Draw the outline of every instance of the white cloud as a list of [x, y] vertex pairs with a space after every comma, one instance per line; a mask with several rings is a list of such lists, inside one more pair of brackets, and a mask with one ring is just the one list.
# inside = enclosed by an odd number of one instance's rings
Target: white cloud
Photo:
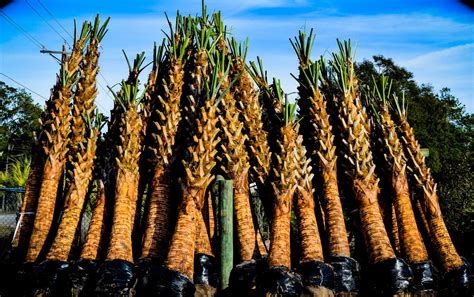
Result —
[[399, 61], [400, 64], [406, 67], [414, 73], [416, 80], [422, 83], [430, 83], [438, 90], [444, 87], [449, 87], [454, 95], [460, 99], [462, 103], [466, 105], [466, 109], [470, 112], [474, 112], [474, 43], [468, 43], [426, 53], [405, 61]]
[[[314, 27], [317, 35], [313, 56], [329, 53], [337, 49], [335, 38], [350, 38], [358, 44], [358, 59], [368, 58], [376, 54], [383, 54], [413, 72], [417, 81], [431, 83], [437, 88], [447, 86], [468, 106], [468, 110], [474, 111], [473, 86], [474, 53], [473, 42], [473, 24], [453, 18], [421, 14], [340, 15], [325, 8], [295, 16], [280, 15], [271, 17], [262, 15], [249, 16], [246, 11], [257, 8], [266, 8], [304, 6], [308, 5], [307, 0], [262, 0], [224, 1], [212, 0], [206, 2], [210, 12], [221, 9], [224, 21], [233, 28], [233, 32], [238, 39], [249, 37], [249, 59], [254, 59], [258, 54], [262, 57], [270, 76], [276, 76], [282, 79], [283, 86], [287, 92], [296, 91], [296, 83], [290, 74], [297, 72], [297, 64], [295, 55], [287, 39], [296, 35], [299, 29]], [[190, 13], [195, 14], [200, 12], [200, 1], [191, 1], [177, 0], [154, 8], [154, 13], [136, 15], [130, 14], [112, 15], [108, 33], [104, 40], [100, 63], [102, 73], [111, 84], [116, 83], [126, 76], [127, 69], [121, 51], [123, 47], [130, 56], [145, 50], [149, 57], [152, 50], [153, 41], [160, 41], [164, 36], [161, 30], [168, 30], [163, 11], [167, 11], [172, 18], [177, 7], [185, 14]], [[23, 36], [0, 43], [2, 49], [1, 68], [35, 90], [47, 94], [54, 81], [54, 74], [57, 70], [57, 65], [48, 58], [37, 53], [19, 46], [28, 42]], [[61, 45], [55, 36], [45, 25], [32, 32], [48, 45]], [[105, 96], [100, 88], [99, 103], [109, 109], [112, 105], [111, 99]], [[6, 49], [11, 47], [23, 49], [17, 52], [11, 52]], [[64, 20], [63, 24], [72, 24], [72, 20]], [[76, 16], [79, 21], [85, 16]]]

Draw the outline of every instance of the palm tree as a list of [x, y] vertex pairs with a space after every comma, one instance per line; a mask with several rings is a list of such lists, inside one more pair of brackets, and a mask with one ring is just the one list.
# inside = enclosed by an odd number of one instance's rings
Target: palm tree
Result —
[[[340, 52], [333, 54], [334, 60], [333, 65], [339, 91], [332, 99], [333, 108], [339, 111], [339, 128], [343, 141], [344, 147], [342, 147], [346, 163], [346, 170], [352, 186], [359, 213], [361, 231], [367, 252], [369, 265], [370, 263], [374, 269], [373, 277], [379, 278], [377, 286], [385, 294], [399, 294], [408, 291], [411, 279], [411, 273], [404, 274], [407, 264], [396, 256], [391, 244], [384, 225], [378, 202], [379, 181], [375, 173], [375, 166], [371, 150], [370, 137], [371, 128], [368, 120], [368, 116], [363, 107], [359, 95], [353, 63], [354, 59], [349, 40], [343, 44], [338, 41]], [[399, 270], [398, 274], [390, 274], [391, 270]]]
[[[61, 69], [46, 108], [46, 121], [42, 123], [44, 136], [40, 138], [42, 147], [46, 160], [43, 167], [39, 193], [38, 192], [35, 219], [25, 260], [27, 262], [35, 262], [42, 249], [52, 224], [58, 189], [60, 180], [66, 161], [66, 156], [68, 149], [68, 137], [71, 130], [70, 123], [71, 118], [70, 113], [71, 107], [70, 102], [73, 96], [72, 89], [75, 85], [79, 67], [83, 57], [83, 49], [88, 39], [90, 32], [90, 24], [86, 21], [83, 26], [79, 37], [76, 36], [72, 52], [68, 58], [64, 53], [62, 59]], [[29, 197], [25, 202], [25, 206], [34, 200]], [[34, 169], [33, 174], [37, 174]]]
[[148, 148], [153, 152], [152, 161], [154, 169], [152, 171], [153, 176], [150, 183], [147, 206], [147, 214], [142, 242], [141, 258], [154, 258], [161, 262], [165, 259], [167, 253], [170, 234], [170, 213], [171, 169], [176, 156], [175, 139], [181, 117], [180, 105], [184, 81], [184, 68], [187, 57], [186, 52], [189, 40], [186, 24], [186, 19], [178, 15], [176, 19], [175, 29], [170, 25], [171, 30], [168, 42], [168, 49], [164, 63], [162, 86], [158, 89], [158, 97], [151, 116], [154, 126], [150, 127], [153, 141]]
[[133, 289], [133, 282], [135, 277], [133, 271], [133, 261], [132, 234], [138, 195], [138, 185], [139, 171], [138, 166], [141, 149], [142, 116], [139, 110], [140, 103], [144, 93], [138, 94], [138, 75], [143, 69], [144, 53], [136, 55], [133, 68], [129, 63], [129, 79], [121, 82], [121, 90], [115, 94], [115, 125], [119, 128], [115, 131], [119, 139], [114, 140], [118, 145], [115, 151], [115, 167], [113, 176], [115, 189], [113, 204], [113, 215], [111, 224], [110, 237], [105, 261], [99, 269], [95, 290], [97, 294], [111, 295], [109, 294], [130, 293]]
[[96, 82], [96, 76], [98, 72], [99, 45], [107, 31], [108, 18], [101, 27], [98, 15], [91, 29], [90, 41], [84, 58], [77, 90], [74, 98], [70, 147], [69, 154], [72, 172], [68, 187], [64, 200], [64, 205], [60, 222], [56, 236], [50, 249], [46, 257], [47, 260], [60, 261], [67, 261], [80, 219], [89, 185], [92, 178], [93, 164], [95, 157], [97, 139], [99, 135], [102, 123], [101, 115], [96, 118], [94, 101], [97, 93]]
[[[215, 159], [216, 149], [220, 140], [216, 126], [218, 121], [217, 105], [220, 98], [224, 96], [230, 86], [225, 84], [228, 80], [229, 64], [227, 60], [212, 56], [213, 66], [211, 76], [206, 79], [204, 96], [197, 103], [198, 117], [195, 123], [193, 145], [188, 148], [185, 159], [182, 161], [185, 172], [185, 178], [180, 181], [183, 194], [181, 204], [179, 208], [178, 217], [165, 265], [168, 270], [168, 277], [161, 278], [162, 288], [165, 294], [194, 293], [192, 283], [194, 268], [194, 257], [200, 212], [204, 202], [206, 190], [213, 178], [212, 171], [216, 163]], [[179, 288], [171, 287], [171, 282], [176, 282], [179, 278], [183, 286]]]
[[427, 228], [430, 240], [431, 248], [436, 254], [441, 267], [444, 273], [445, 284], [450, 290], [461, 294], [469, 292], [469, 283], [467, 275], [469, 270], [468, 266], [463, 260], [457, 252], [453, 244], [443, 219], [438, 201], [437, 186], [425, 161], [425, 158], [417, 141], [413, 130], [408, 122], [405, 101], [403, 96], [401, 100], [395, 99], [396, 108], [397, 122], [402, 140], [408, 157], [408, 164], [412, 170], [412, 174], [418, 191], [416, 197], [418, 206], [424, 222], [423, 227]]
[[414, 274], [414, 285], [418, 291], [423, 291], [433, 289], [435, 280], [430, 280], [428, 276], [433, 274], [434, 269], [429, 261], [428, 254], [417, 225], [413, 208], [410, 199], [410, 194], [406, 171], [406, 158], [404, 153], [402, 144], [397, 135], [396, 126], [391, 117], [389, 103], [391, 84], [388, 77], [382, 76], [380, 82], [374, 81], [372, 92], [369, 96], [377, 112], [375, 122], [377, 127], [380, 131], [383, 142], [385, 166], [387, 172], [387, 176], [390, 180], [390, 186], [393, 197], [392, 208], [395, 215], [390, 210], [390, 218], [395, 217], [395, 225], [398, 229], [399, 244], [401, 253], [412, 267]]
[[314, 168], [314, 173], [319, 176], [318, 180], [322, 181], [322, 201], [328, 245], [328, 263], [334, 263], [335, 276], [342, 275], [342, 269], [346, 272], [355, 273], [356, 275], [344, 278], [336, 277], [335, 282], [336, 291], [344, 292], [357, 290], [358, 271], [353, 269], [359, 266], [354, 259], [350, 258], [350, 249], [339, 192], [337, 176], [337, 158], [333, 132], [327, 109], [327, 101], [319, 87], [321, 63], [320, 61], [311, 62], [310, 58], [311, 50], [315, 39], [312, 29], [308, 36], [305, 31], [300, 31], [298, 37], [290, 40], [300, 62], [299, 75], [295, 78], [299, 83], [298, 92], [300, 97], [298, 102], [301, 125], [304, 145], [308, 149], [307, 156]]
[[[268, 184], [267, 178], [268, 178], [270, 171], [271, 154], [266, 132], [263, 127], [263, 122], [261, 112], [262, 111], [258, 96], [258, 92], [254, 89], [254, 84], [245, 64], [245, 60], [248, 47], [247, 42], [239, 45], [233, 37], [229, 42], [230, 46], [230, 54], [232, 58], [232, 74], [235, 81], [232, 92], [236, 101], [236, 107], [240, 114], [240, 118], [243, 123], [243, 128], [244, 134], [248, 136], [246, 143], [246, 149], [249, 159], [250, 168], [249, 175], [252, 181], [256, 183], [260, 198], [263, 199], [264, 194]], [[261, 233], [262, 226], [257, 226], [258, 220], [255, 223], [257, 242], [257, 247], [260, 244], [259, 252], [264, 255], [267, 253], [266, 248], [263, 244]]]

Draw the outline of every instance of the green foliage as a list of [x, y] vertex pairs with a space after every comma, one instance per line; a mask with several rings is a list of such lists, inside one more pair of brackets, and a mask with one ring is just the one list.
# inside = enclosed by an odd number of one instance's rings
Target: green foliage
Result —
[[16, 160], [12, 160], [13, 162], [9, 164], [7, 169], [4, 171], [0, 171], [0, 187], [24, 187], [28, 178], [30, 167], [31, 160], [27, 157]]
[[391, 92], [400, 96], [405, 95], [408, 119], [422, 148], [429, 148], [429, 155], [426, 159], [434, 177], [438, 184], [440, 203], [445, 220], [449, 230], [462, 254], [467, 255], [472, 252], [473, 242], [460, 239], [471, 238], [474, 232], [474, 173], [474, 159], [473, 155], [474, 145], [473, 139], [474, 121], [474, 114], [466, 113], [463, 107], [447, 88], [442, 89], [439, 93], [435, 93], [432, 87], [428, 85], [418, 85], [413, 78], [413, 74], [401, 67], [395, 64], [393, 60], [382, 56], [374, 56], [372, 61], [366, 60], [356, 65], [356, 71], [364, 89], [374, 80], [380, 81], [382, 76], [387, 76], [392, 79]]
[[34, 103], [30, 95], [23, 90], [16, 89], [0, 81], [0, 162], [3, 169], [8, 158], [16, 158], [24, 155], [29, 156], [31, 152], [31, 148], [34, 142], [34, 132], [39, 128], [39, 124], [38, 120], [42, 111], [39, 105]]

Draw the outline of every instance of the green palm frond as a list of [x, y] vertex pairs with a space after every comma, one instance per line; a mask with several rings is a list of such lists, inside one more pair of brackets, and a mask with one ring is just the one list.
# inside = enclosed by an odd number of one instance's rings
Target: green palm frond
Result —
[[313, 33], [313, 28], [311, 28], [310, 33], [307, 35], [305, 30], [299, 32], [298, 36], [293, 38], [294, 40], [290, 38], [290, 42], [292, 46], [298, 57], [301, 67], [305, 67], [311, 63], [310, 56], [315, 39], [315, 35]]

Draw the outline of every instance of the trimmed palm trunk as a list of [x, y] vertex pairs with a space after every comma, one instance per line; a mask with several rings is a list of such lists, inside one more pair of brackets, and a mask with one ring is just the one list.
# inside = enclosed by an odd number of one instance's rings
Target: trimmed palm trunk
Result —
[[308, 37], [305, 32], [300, 31], [298, 40], [297, 37], [292, 43], [300, 62], [298, 79], [299, 83], [298, 91], [300, 98], [298, 101], [299, 111], [301, 119], [301, 133], [304, 138], [304, 143], [308, 151], [307, 155], [312, 161], [313, 167], [321, 169], [318, 173], [321, 177], [322, 185], [323, 201], [322, 206], [324, 210], [326, 231], [328, 240], [328, 245], [329, 256], [336, 256], [350, 257], [350, 252], [348, 239], [340, 197], [337, 176], [337, 163], [336, 148], [334, 144], [334, 137], [326, 106], [326, 101], [318, 86], [319, 82], [320, 62], [310, 62], [310, 54], [314, 40], [314, 36], [311, 31]]
[[68, 149], [68, 138], [71, 130], [70, 123], [71, 118], [70, 113], [71, 108], [70, 103], [73, 95], [72, 91], [83, 55], [83, 49], [88, 39], [89, 33], [89, 23], [84, 23], [81, 34], [75, 41], [71, 56], [67, 57], [63, 55], [60, 74], [58, 75], [57, 82], [52, 91], [51, 97], [47, 105], [47, 109], [48, 114], [47, 119], [43, 124], [44, 128], [44, 136], [41, 143], [46, 159], [44, 164], [34, 223], [25, 260], [27, 262], [35, 262], [42, 249], [52, 224], [58, 189], [60, 180], [62, 175], [66, 160], [66, 156]]
[[152, 162], [154, 167], [150, 184], [148, 200], [148, 207], [142, 243], [141, 258], [155, 258], [162, 262], [166, 256], [171, 233], [170, 226], [171, 211], [170, 199], [172, 166], [176, 155], [176, 147], [175, 140], [181, 118], [180, 102], [183, 91], [184, 64], [187, 58], [185, 54], [189, 40], [181, 23], [182, 19], [178, 15], [176, 25], [176, 32], [171, 32], [171, 38], [168, 45], [170, 49], [164, 64], [166, 71], [163, 75], [163, 80], [153, 112], [152, 118], [154, 126], [150, 127], [153, 141], [149, 148], [153, 151]]
[[[271, 183], [274, 195], [273, 210], [271, 229], [271, 244], [268, 259], [269, 270], [265, 273], [258, 285], [261, 293], [271, 296], [278, 296], [278, 294], [299, 294], [302, 288], [301, 278], [291, 271], [291, 245], [290, 241], [293, 198], [300, 184], [299, 167], [298, 159], [300, 155], [298, 153], [297, 134], [295, 130], [294, 114], [295, 106], [285, 101], [284, 106], [279, 108], [282, 112], [274, 111], [274, 116], [280, 119], [279, 130], [277, 138], [278, 150], [274, 152], [274, 169]], [[298, 225], [303, 228], [308, 227], [307, 223], [316, 222], [313, 211], [312, 216], [308, 221], [307, 217], [312, 215], [306, 211], [301, 211], [303, 203], [298, 203], [297, 207], [298, 211]], [[274, 79], [271, 89], [271, 100], [278, 101], [281, 105], [284, 94], [280, 87], [279, 80]], [[302, 231], [300, 239], [303, 254], [310, 254], [308, 242], [314, 234], [308, 229]]]
[[[334, 66], [340, 91], [334, 98], [334, 103], [340, 113], [340, 129], [343, 139], [343, 148], [346, 161], [346, 172], [351, 182], [359, 212], [361, 233], [363, 237], [368, 257], [368, 261], [373, 267], [373, 276], [377, 278], [376, 283], [380, 291], [386, 294], [396, 294], [406, 292], [410, 286], [411, 274], [406, 268], [407, 264], [396, 257], [384, 225], [378, 202], [378, 194], [380, 190], [378, 185], [379, 181], [375, 173], [375, 166], [372, 154], [369, 133], [372, 129], [369, 125], [368, 116], [364, 109], [356, 87], [357, 83], [354, 71], [353, 58], [349, 41], [343, 45], [339, 42], [340, 54], [334, 54]], [[395, 276], [388, 272], [396, 268], [400, 272]]]
[[415, 137], [414, 132], [408, 122], [406, 114], [406, 110], [403, 104], [398, 104], [398, 124], [408, 157], [409, 164], [413, 171], [413, 175], [420, 193], [417, 198], [420, 202], [423, 215], [426, 221], [433, 251], [436, 253], [441, 264], [443, 271], [448, 272], [460, 269], [464, 266], [463, 261], [457, 252], [453, 244], [443, 219], [439, 205], [437, 191], [437, 186], [425, 162], [425, 158], [422, 153], [420, 146]]
[[142, 129], [141, 117], [138, 110], [139, 99], [137, 99], [138, 84], [132, 85], [123, 82], [123, 94], [119, 94], [116, 100], [120, 100], [124, 111], [121, 121], [120, 134], [121, 138], [118, 156], [116, 158], [116, 171], [114, 212], [110, 241], [106, 258], [108, 260], [124, 260], [133, 263], [132, 243], [131, 238], [136, 207], [138, 184], [138, 161], [140, 153], [140, 133]]
[[71, 180], [69, 189], [66, 193], [65, 202], [61, 219], [56, 236], [50, 249], [46, 257], [47, 260], [68, 261], [69, 255], [80, 219], [87, 192], [89, 188], [89, 183], [92, 178], [92, 169], [96, 148], [96, 141], [99, 133], [98, 128], [90, 127], [91, 131], [83, 152], [78, 153], [77, 161], [72, 163], [74, 180]]
[[[247, 134], [246, 149], [249, 159], [250, 169], [249, 173], [251, 180], [255, 182], [259, 191], [259, 196], [264, 199], [265, 189], [267, 189], [270, 170], [271, 154], [266, 132], [263, 128], [263, 124], [261, 112], [262, 111], [257, 92], [254, 88], [253, 82], [245, 66], [245, 59], [247, 51], [247, 44], [237, 45], [236, 39], [232, 39], [231, 46], [231, 54], [233, 61], [233, 66], [232, 73], [236, 80], [232, 90], [236, 103], [236, 107], [240, 114], [240, 118], [243, 123], [243, 130], [246, 136]], [[261, 233], [262, 224], [256, 221], [255, 224], [257, 243], [261, 255], [267, 254], [266, 249], [263, 243]]]
[[99, 258], [104, 229], [104, 218], [105, 212], [106, 198], [104, 186], [102, 181], [99, 181], [98, 191], [91, 219], [89, 225], [85, 240], [82, 247], [81, 253], [79, 258], [85, 260], [98, 260]]
[[378, 106], [373, 109], [378, 111], [376, 122], [383, 138], [384, 142], [384, 155], [386, 163], [387, 175], [390, 179], [390, 186], [393, 198], [391, 205], [391, 218], [395, 217], [395, 222], [392, 224], [397, 227], [396, 238], [398, 242], [401, 253], [411, 266], [414, 276], [414, 287], [417, 292], [425, 292], [432, 291], [436, 286], [436, 281], [434, 269], [429, 261], [428, 254], [416, 221], [414, 210], [410, 197], [410, 193], [406, 170], [406, 159], [402, 144], [398, 138], [396, 125], [392, 119], [390, 112], [388, 100], [390, 96], [391, 81], [383, 75], [379, 84], [374, 79], [374, 87], [372, 93], [373, 104], [378, 101]]
[[418, 263], [428, 261], [428, 255], [417, 226], [413, 209], [410, 199], [410, 195], [406, 171], [406, 160], [402, 145], [398, 138], [395, 124], [391, 117], [387, 100], [390, 95], [390, 87], [388, 84], [387, 77], [383, 77], [380, 89], [376, 84], [374, 87], [374, 93], [378, 98], [374, 99], [380, 101], [379, 113], [379, 125], [382, 131], [385, 144], [385, 160], [390, 168], [391, 182], [391, 187], [394, 197], [393, 203], [396, 216], [396, 221], [399, 232], [401, 252], [410, 263]]
[[[141, 136], [142, 152], [139, 163], [139, 181], [138, 192], [137, 209], [135, 214], [135, 218], [133, 234], [134, 247], [135, 253], [141, 253], [142, 239], [145, 226], [145, 221], [148, 216], [148, 211], [149, 201], [145, 195], [146, 190], [150, 188], [151, 175], [153, 167], [151, 146], [153, 142], [152, 137], [153, 123], [154, 119], [152, 115], [157, 101], [158, 89], [160, 91], [163, 74], [165, 40], [164, 38], [162, 44], [158, 46], [154, 43], [152, 69], [148, 76], [145, 94], [142, 100], [141, 108], [142, 122], [143, 126]], [[140, 255], [135, 254], [135, 258]]]
[[[220, 160], [222, 164], [222, 169], [227, 177], [233, 180], [234, 188], [234, 212], [236, 220], [236, 226], [239, 249], [240, 260], [243, 262], [251, 260], [254, 254], [256, 242], [256, 235], [252, 215], [249, 192], [248, 175], [250, 166], [245, 144], [247, 137], [244, 133], [243, 129], [244, 125], [239, 119], [240, 113], [236, 106], [236, 101], [232, 92], [228, 91], [222, 99], [221, 104], [222, 115], [219, 117], [220, 125], [222, 132], [221, 153]], [[227, 81], [222, 84], [227, 87], [230, 83]]]
[[227, 80], [228, 68], [228, 62], [217, 59], [214, 67], [210, 81], [206, 81], [207, 86], [203, 102], [198, 105], [199, 116], [196, 121], [193, 141], [193, 145], [188, 148], [188, 157], [182, 162], [185, 170], [185, 177], [181, 182], [183, 197], [179, 210], [178, 217], [167, 258], [164, 265], [169, 269], [177, 272], [191, 280], [193, 279], [194, 267], [194, 257], [198, 217], [204, 202], [206, 190], [213, 178], [212, 171], [216, 163], [214, 159], [217, 152], [216, 149], [220, 139], [217, 137], [218, 131], [216, 127], [218, 121], [217, 108], [217, 99], [222, 96], [223, 82]]
[[68, 189], [65, 196], [63, 209], [61, 219], [56, 236], [46, 258], [48, 260], [67, 261], [79, 223], [89, 185], [92, 178], [93, 164], [96, 152], [96, 144], [100, 131], [101, 120], [99, 117], [95, 123], [95, 108], [94, 101], [97, 95], [96, 80], [96, 76], [98, 72], [99, 44], [105, 35], [108, 19], [101, 27], [97, 16], [95, 22], [92, 28], [90, 38], [90, 42], [83, 60], [81, 74], [76, 93], [74, 98], [70, 149], [69, 154], [72, 173]]
[[274, 214], [271, 229], [271, 245], [268, 262], [270, 267], [285, 266], [283, 267], [291, 268], [290, 228], [292, 203], [293, 196], [298, 185], [296, 181], [296, 163], [294, 162], [296, 141], [296, 137], [291, 122], [280, 129], [281, 136], [279, 156], [278, 159], [281, 160], [276, 166], [275, 171], [276, 178], [272, 183], [275, 193]]

